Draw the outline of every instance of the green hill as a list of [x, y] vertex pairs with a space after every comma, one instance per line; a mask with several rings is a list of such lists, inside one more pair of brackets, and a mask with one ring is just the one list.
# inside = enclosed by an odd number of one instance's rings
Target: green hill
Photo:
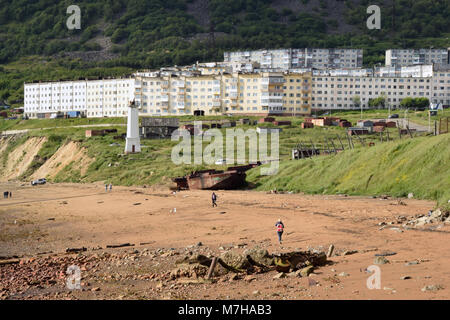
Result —
[[434, 137], [425, 137], [381, 144], [374, 147], [357, 149], [339, 154], [335, 156], [317, 157], [313, 159], [280, 162], [279, 174], [272, 176], [259, 176], [259, 168], [253, 169], [249, 173], [247, 180], [256, 185], [258, 190], [272, 190], [301, 192], [310, 193], [364, 195], [379, 195], [386, 194], [400, 197], [404, 197], [413, 192], [415, 198], [438, 200], [438, 204], [443, 204], [450, 200], [450, 134]]
[[[223, 51], [244, 49], [300, 47], [353, 47], [365, 49], [365, 64], [369, 66], [384, 61], [384, 50], [391, 47], [448, 47], [450, 4], [448, 0], [344, 0], [150, 0], [80, 0], [75, 3], [81, 8], [81, 30], [68, 30], [65, 23], [70, 15], [65, 12], [74, 1], [44, 0], [0, 0], [0, 99], [19, 106], [22, 101], [22, 84], [24, 80], [75, 79], [79, 77], [116, 75], [119, 67], [128, 71], [132, 68], [155, 68], [171, 65], [183, 65], [200, 61], [223, 60]], [[381, 6], [382, 30], [370, 30], [366, 29], [367, 7], [374, 4]]]

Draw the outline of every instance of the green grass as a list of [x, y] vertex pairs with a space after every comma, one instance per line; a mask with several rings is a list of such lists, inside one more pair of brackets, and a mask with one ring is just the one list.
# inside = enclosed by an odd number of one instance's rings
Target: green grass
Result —
[[387, 194], [399, 197], [403, 197], [412, 192], [416, 198], [436, 200], [440, 204], [446, 203], [450, 198], [450, 134], [433, 137], [423, 137], [386, 143], [369, 148], [361, 148], [344, 152], [337, 155], [316, 157], [312, 159], [302, 160], [289, 160], [281, 162], [278, 174], [271, 176], [261, 176], [258, 168], [253, 169], [249, 172], [247, 180], [256, 186], [257, 190], [272, 190], [300, 192], [315, 194], [332, 194], [343, 193], [353, 195], [376, 195]]
[[[280, 153], [281, 165], [280, 172], [277, 176], [262, 177], [258, 176], [259, 168], [250, 172], [248, 180], [262, 190], [278, 189], [298, 192], [319, 193], [376, 194], [385, 193], [403, 197], [412, 191], [417, 197], [437, 200], [441, 202], [449, 199], [450, 175], [448, 167], [450, 157], [448, 144], [450, 135], [435, 137], [404, 138], [400, 141], [396, 129], [390, 129], [390, 137], [396, 141], [380, 143], [379, 134], [361, 136], [365, 143], [374, 142], [376, 147], [364, 147], [357, 138], [353, 138], [355, 149], [349, 150], [344, 128], [336, 127], [316, 127], [312, 129], [301, 129], [302, 118], [283, 117], [276, 119], [291, 120], [292, 126], [284, 126], [280, 136]], [[227, 166], [186, 164], [178, 166], [172, 163], [171, 156], [172, 148], [179, 142], [173, 142], [169, 139], [159, 140], [141, 140], [142, 152], [138, 154], [123, 155], [125, 140], [115, 140], [114, 136], [126, 133], [126, 126], [116, 126], [118, 132], [101, 137], [85, 138], [85, 128], [66, 127], [71, 119], [34, 120], [30, 126], [38, 125], [40, 120], [59, 128], [55, 129], [31, 131], [8, 146], [6, 154], [30, 136], [46, 136], [48, 140], [35, 158], [27, 171], [21, 178], [26, 179], [48, 159], [67, 141], [76, 141], [86, 148], [88, 156], [94, 160], [83, 172], [76, 163], [72, 163], [56, 175], [53, 182], [95, 182], [100, 181], [117, 185], [169, 185], [172, 178], [184, 175], [192, 171], [212, 168], [223, 169]], [[306, 160], [291, 161], [291, 150], [300, 142], [307, 146], [311, 146], [311, 139], [316, 147], [322, 148], [326, 147], [325, 139], [333, 140], [336, 147], [341, 148], [339, 135], [346, 151], [335, 156], [324, 156]], [[205, 120], [205, 117], [181, 117], [180, 121]], [[345, 118], [355, 122], [356, 113], [342, 113]], [[74, 119], [75, 126], [81, 124], [90, 119]], [[256, 126], [243, 125], [236, 128], [247, 130]], [[112, 119], [91, 119], [93, 124]], [[207, 120], [217, 120], [230, 117], [208, 117]], [[246, 149], [247, 159], [250, 151], [247, 143]], [[226, 157], [226, 144], [224, 140], [224, 157]], [[112, 122], [124, 120], [116, 117]], [[203, 142], [204, 149], [210, 142]], [[225, 129], [220, 129], [225, 138]], [[3, 157], [3, 163], [7, 162], [7, 157]]]
[[[404, 118], [406, 116], [410, 121], [421, 125], [428, 126], [429, 122], [428, 111], [417, 111], [411, 110], [406, 113], [404, 109], [400, 109], [396, 110], [391, 110], [391, 114], [399, 114], [400, 118]], [[331, 116], [341, 117], [346, 119], [352, 122], [356, 122], [361, 119], [361, 111], [332, 111]], [[379, 110], [367, 110], [363, 111], [363, 119], [372, 119], [376, 118], [383, 119], [387, 119], [389, 114], [388, 110], [381, 109]], [[437, 116], [430, 117], [431, 123], [431, 127], [434, 128], [434, 121], [439, 121], [440, 118], [445, 117], [450, 117], [450, 109], [446, 109], [442, 111], [438, 111]]]

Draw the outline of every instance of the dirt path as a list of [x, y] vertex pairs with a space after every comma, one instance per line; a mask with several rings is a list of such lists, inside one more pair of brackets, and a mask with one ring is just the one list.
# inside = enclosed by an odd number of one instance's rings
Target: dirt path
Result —
[[[357, 254], [332, 258], [336, 266], [325, 267], [313, 276], [325, 283], [323, 279], [343, 272], [348, 275], [339, 277], [340, 285], [313, 288], [310, 298], [407, 299], [450, 298], [450, 261], [449, 240], [450, 226], [442, 225], [433, 231], [405, 230], [399, 225], [388, 225], [381, 228], [378, 223], [395, 221], [397, 216], [410, 216], [426, 213], [435, 206], [433, 202], [408, 199], [403, 199], [403, 205], [393, 199], [384, 200], [365, 197], [323, 196], [310, 196], [294, 194], [270, 194], [248, 191], [218, 191], [218, 208], [211, 208], [209, 191], [190, 191], [173, 194], [169, 191], [140, 188], [113, 187], [113, 191], [106, 193], [103, 185], [87, 185], [65, 184], [33, 187], [8, 184], [7, 186], [0, 185], [0, 191], [7, 187], [13, 191], [14, 199], [0, 200], [0, 256], [32, 256], [44, 252], [62, 253], [68, 247], [105, 248], [107, 244], [128, 243], [136, 244], [135, 248], [185, 248], [200, 242], [207, 247], [217, 251], [221, 247], [261, 246], [272, 252], [280, 252], [311, 248], [327, 249], [333, 243], [339, 251], [358, 250]], [[262, 281], [249, 284], [244, 283], [229, 292], [221, 291], [216, 287], [198, 291], [198, 298], [230, 297], [242, 298], [244, 294], [251, 298], [251, 289], [269, 293], [285, 289], [267, 285], [267, 276], [261, 276]], [[391, 251], [397, 253], [388, 259], [392, 262], [382, 266], [383, 290], [367, 290], [366, 285], [367, 274], [361, 271], [373, 264], [374, 254], [383, 251]], [[280, 217], [286, 225], [283, 246], [277, 244], [274, 223]], [[437, 283], [445, 288], [434, 293], [421, 292], [422, 286]], [[406, 261], [421, 261], [419, 265], [405, 266]], [[288, 279], [281, 279], [278, 284], [291, 285]], [[403, 276], [409, 276], [412, 280], [399, 280]], [[301, 284], [295, 279], [296, 286]], [[293, 293], [293, 298], [299, 298]]]

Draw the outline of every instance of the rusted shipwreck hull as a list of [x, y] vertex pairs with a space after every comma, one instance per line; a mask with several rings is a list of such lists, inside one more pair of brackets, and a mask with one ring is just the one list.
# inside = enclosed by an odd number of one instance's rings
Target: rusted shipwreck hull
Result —
[[185, 190], [189, 189], [194, 190], [230, 190], [239, 188], [245, 185], [246, 177], [246, 171], [259, 165], [259, 164], [252, 164], [244, 166], [230, 167], [225, 171], [213, 170], [215, 169], [209, 170], [198, 171], [184, 177], [179, 177], [172, 179], [177, 185], [177, 190]]

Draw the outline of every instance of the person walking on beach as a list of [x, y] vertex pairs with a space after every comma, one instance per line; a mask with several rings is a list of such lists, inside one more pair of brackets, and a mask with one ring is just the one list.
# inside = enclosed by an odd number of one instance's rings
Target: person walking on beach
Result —
[[212, 207], [217, 207], [217, 202], [216, 204], [217, 198], [217, 197], [215, 193], [213, 191], [212, 196]]
[[282, 235], [285, 227], [280, 217], [275, 225], [277, 228], [277, 232], [279, 243], [282, 244]]
[[111, 184], [110, 182], [109, 187], [110, 193], [112, 190], [112, 182]]
[[109, 185], [105, 184], [105, 191], [108, 192], [108, 186]]

